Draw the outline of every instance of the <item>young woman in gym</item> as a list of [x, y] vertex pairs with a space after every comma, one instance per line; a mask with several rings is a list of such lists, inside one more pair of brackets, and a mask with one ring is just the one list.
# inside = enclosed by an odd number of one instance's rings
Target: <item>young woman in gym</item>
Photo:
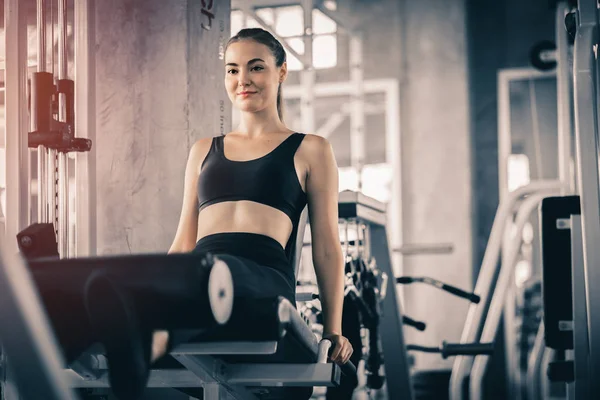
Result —
[[[340, 364], [347, 363], [354, 350], [341, 331], [344, 294], [344, 265], [338, 230], [338, 169], [331, 146], [326, 139], [315, 135], [297, 133], [287, 128], [282, 119], [281, 86], [287, 76], [286, 54], [281, 44], [269, 33], [261, 29], [244, 29], [228, 41], [225, 54], [225, 87], [231, 101], [241, 112], [241, 121], [233, 131], [223, 136], [197, 140], [191, 149], [186, 167], [182, 210], [175, 237], [169, 253], [197, 252], [210, 253], [227, 264], [234, 278], [234, 294], [236, 298], [283, 295], [295, 305], [295, 278], [291, 259], [300, 213], [308, 205], [312, 242], [312, 254], [323, 308], [324, 336], [333, 342], [331, 360]], [[145, 386], [147, 375], [130, 358], [118, 367], [120, 376], [111, 381], [114, 390], [127, 391], [136, 380]], [[161, 358], [173, 346], [190, 339], [189, 335], [160, 331], [152, 336], [151, 362]], [[311, 391], [304, 391], [304, 398], [310, 397]], [[133, 355], [136, 351], [133, 347], [128, 349]]]

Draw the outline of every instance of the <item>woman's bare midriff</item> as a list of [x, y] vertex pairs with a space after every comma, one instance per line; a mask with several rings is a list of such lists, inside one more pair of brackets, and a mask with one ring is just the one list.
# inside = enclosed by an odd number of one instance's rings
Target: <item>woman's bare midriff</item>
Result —
[[289, 217], [281, 211], [266, 205], [250, 201], [236, 201], [224, 202], [213, 204], [205, 208], [199, 213], [198, 220], [198, 228], [197, 241], [204, 237], [212, 234], [230, 232], [241, 232], [261, 234], [273, 238], [285, 248], [287, 242], [292, 232], [292, 223]]

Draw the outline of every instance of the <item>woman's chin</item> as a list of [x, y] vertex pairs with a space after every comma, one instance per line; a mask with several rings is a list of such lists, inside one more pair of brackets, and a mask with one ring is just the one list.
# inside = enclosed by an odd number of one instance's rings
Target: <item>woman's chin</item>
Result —
[[238, 103], [238, 109], [243, 112], [256, 112], [261, 110], [261, 108], [256, 105], [247, 103], [248, 102], [243, 102], [241, 103], [242, 104]]

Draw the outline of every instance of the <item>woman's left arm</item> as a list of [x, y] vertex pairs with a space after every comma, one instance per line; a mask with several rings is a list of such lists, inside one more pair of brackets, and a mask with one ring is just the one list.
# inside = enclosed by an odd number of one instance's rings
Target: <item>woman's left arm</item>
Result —
[[309, 148], [307, 153], [309, 158], [309, 170], [306, 184], [308, 200], [308, 207], [312, 240], [312, 254], [323, 311], [324, 331], [323, 336], [332, 340], [334, 345], [331, 357], [332, 361], [342, 364], [349, 360], [353, 350], [347, 339], [342, 336], [342, 316], [344, 296], [344, 263], [338, 228], [338, 169], [333, 150], [330, 144], [325, 138], [311, 135]]

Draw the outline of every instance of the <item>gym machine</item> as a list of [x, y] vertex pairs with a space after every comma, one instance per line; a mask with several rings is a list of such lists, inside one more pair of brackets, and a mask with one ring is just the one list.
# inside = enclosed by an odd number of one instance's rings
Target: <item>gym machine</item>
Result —
[[[440, 347], [430, 347], [404, 344], [403, 324], [421, 330], [427, 329], [425, 323], [404, 316], [397, 290], [397, 284], [426, 283], [475, 302], [479, 302], [479, 296], [459, 289], [430, 278], [416, 277], [395, 277], [392, 270], [386, 230], [386, 205], [359, 192], [344, 191], [339, 194], [339, 212], [342, 246], [347, 257], [346, 270], [346, 300], [355, 305], [358, 315], [358, 324], [368, 332], [368, 339], [363, 352], [364, 372], [366, 376], [365, 387], [374, 391], [381, 390], [386, 394], [388, 399], [412, 399], [419, 396], [421, 379], [413, 373], [407, 351], [423, 351], [431, 353], [440, 353], [444, 358], [461, 355], [490, 355], [493, 350], [493, 343], [471, 343], [457, 344], [443, 342]], [[296, 299], [302, 301], [308, 301], [319, 298], [317, 293], [302, 291]], [[356, 352], [360, 351], [353, 342]], [[448, 384], [446, 376], [445, 391]]]
[[[579, 0], [574, 16], [576, 29], [573, 59], [573, 94], [575, 113], [576, 162], [577, 172], [577, 196], [552, 197], [545, 199], [541, 208], [544, 252], [544, 320], [546, 345], [560, 355], [559, 359], [549, 365], [547, 375], [554, 382], [563, 382], [566, 386], [566, 399], [594, 399], [600, 395], [600, 382], [597, 378], [600, 373], [600, 320], [599, 295], [595, 289], [600, 281], [600, 271], [598, 267], [600, 252], [598, 245], [600, 238], [600, 185], [598, 169], [598, 97], [599, 89], [597, 75], [599, 69], [596, 49], [600, 41], [598, 29], [598, 1], [585, 1]], [[535, 399], [541, 398], [538, 393], [534, 393]]]
[[[280, 386], [329, 386], [338, 384], [341, 371], [353, 376], [357, 372], [351, 362], [342, 367], [326, 362], [329, 341], [319, 342], [305, 320], [287, 300], [281, 298], [242, 303], [232, 308], [232, 284], [226, 268], [217, 269], [218, 263], [206, 263], [199, 255], [187, 254], [168, 255], [154, 254], [60, 259], [52, 257], [29, 259], [25, 264], [20, 256], [2, 255], [2, 315], [14, 315], [13, 324], [3, 324], [0, 332], [19, 391], [27, 398], [76, 398], [69, 388], [108, 388], [106, 357], [90, 349], [80, 355], [69, 339], [76, 320], [80, 333], [86, 334], [85, 314], [80, 306], [86, 283], [96, 272], [105, 272], [118, 282], [134, 298], [145, 326], [152, 329], [199, 329], [198, 321], [221, 320], [221, 325], [215, 324], [207, 329], [206, 340], [179, 346], [170, 353], [184, 368], [151, 371], [148, 387], [203, 387], [205, 399], [258, 398], [251, 392], [273, 394]], [[45, 241], [43, 236], [26, 232], [22, 235], [33, 243]], [[205, 299], [194, 299], [198, 285], [206, 287]], [[28, 368], [31, 364], [47, 367], [47, 371]], [[46, 325], [43, 331], [33, 327], [37, 323]], [[51, 386], [55, 397], [45, 396]], [[47, 381], [47, 385], [36, 385], [39, 379]], [[285, 364], [280, 360], [285, 351]], [[67, 365], [59, 360], [72, 361]]]

